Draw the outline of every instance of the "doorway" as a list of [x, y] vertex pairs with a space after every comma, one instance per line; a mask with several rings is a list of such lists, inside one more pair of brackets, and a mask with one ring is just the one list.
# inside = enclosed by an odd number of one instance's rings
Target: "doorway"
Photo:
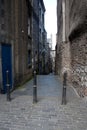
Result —
[[1, 46], [1, 50], [2, 64], [2, 73], [3, 87], [3, 91], [2, 89], [3, 93], [6, 93], [7, 91], [6, 82], [7, 84], [7, 78], [6, 71], [8, 71], [8, 76], [10, 87], [11, 90], [12, 86], [12, 48], [10, 44], [2, 44]]

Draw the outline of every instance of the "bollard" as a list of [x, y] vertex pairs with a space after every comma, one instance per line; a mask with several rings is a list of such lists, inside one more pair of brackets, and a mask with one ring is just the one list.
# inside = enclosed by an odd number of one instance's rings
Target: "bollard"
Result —
[[66, 105], [66, 92], [67, 80], [67, 72], [65, 72], [63, 76], [63, 86], [62, 99], [62, 104]]
[[33, 85], [34, 83], [33, 88], [33, 103], [37, 103], [37, 82], [36, 71], [34, 71], [34, 81]]
[[10, 87], [9, 78], [9, 71], [7, 69], [6, 73], [7, 83], [6, 82], [7, 92], [7, 101], [11, 101], [10, 91]]

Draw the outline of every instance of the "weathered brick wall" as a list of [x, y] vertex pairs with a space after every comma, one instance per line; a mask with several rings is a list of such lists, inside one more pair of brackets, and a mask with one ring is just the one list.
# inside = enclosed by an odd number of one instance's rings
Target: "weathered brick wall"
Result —
[[67, 42], [63, 42], [63, 44], [61, 46], [62, 62], [61, 67], [61, 76], [63, 77], [64, 72], [66, 71], [68, 76], [68, 82], [70, 82], [71, 78], [71, 74], [70, 76], [71, 72], [71, 61], [70, 48], [70, 43], [68, 40]]
[[72, 74], [72, 82], [74, 86], [75, 87], [76, 87], [78, 92], [80, 96], [84, 96], [86, 95], [87, 97], [87, 1], [85, 0], [80, 0], [79, 2], [76, 0], [72, 0], [72, 2], [70, 4], [70, 10], [69, 14], [70, 18], [70, 32], [69, 37], [71, 44], [71, 58]]
[[78, 3], [78, 0], [65, 0], [66, 7], [65, 18], [66, 26], [65, 28], [66, 38], [65, 42], [62, 42], [62, 34], [63, 36], [62, 28], [63, 30], [62, 15], [63, 15], [60, 8], [62, 3], [61, 4], [61, 0], [58, 0], [57, 11], [57, 25], [58, 29], [57, 49], [57, 58], [58, 72], [59, 72], [61, 76], [64, 69], [69, 71], [69, 76], [73, 84], [77, 89], [78, 93], [82, 96], [87, 95], [87, 1], [85, 0], [80, 0]]
[[78, 93], [82, 96], [86, 95], [87, 97], [87, 33], [84, 34], [79, 37], [75, 39], [71, 42], [71, 55], [72, 63], [71, 61], [72, 69], [72, 82], [75, 87], [77, 87]]

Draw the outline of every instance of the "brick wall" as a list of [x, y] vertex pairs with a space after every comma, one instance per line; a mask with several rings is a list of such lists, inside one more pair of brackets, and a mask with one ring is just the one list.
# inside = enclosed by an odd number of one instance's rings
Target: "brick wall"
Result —
[[71, 61], [70, 48], [70, 43], [68, 40], [67, 42], [63, 42], [63, 44], [61, 46], [61, 53], [62, 57], [61, 55], [62, 59], [61, 64], [61, 76], [63, 77], [64, 72], [67, 71], [68, 77], [68, 82], [70, 82], [71, 75], [70, 77], [71, 71], [71, 63], [70, 65]]
[[71, 56], [72, 62], [71, 60], [72, 70], [72, 81], [73, 85], [77, 88], [78, 92], [80, 95], [81, 96], [87, 95], [87, 33], [84, 34], [79, 37], [75, 39], [71, 42]]
[[70, 32], [69, 36], [71, 44], [70, 46], [71, 48], [71, 58], [72, 74], [72, 82], [74, 86], [77, 90], [80, 96], [84, 96], [86, 95], [87, 97], [87, 32], [86, 34], [87, 30], [87, 25], [86, 23], [87, 19], [86, 15], [87, 17], [87, 1], [85, 0], [80, 0], [79, 2], [76, 0], [72, 0], [72, 3], [70, 7], [70, 13], [69, 11], [70, 15], [69, 14], [70, 18]]
[[[59, 3], [62, 4], [60, 0], [58, 0], [57, 13], [58, 17], [57, 15], [58, 20], [57, 23], [58, 28], [57, 49], [57, 55], [58, 69], [57, 71], [62, 75], [63, 70], [66, 69], [68, 70], [70, 79], [73, 85], [77, 90], [80, 96], [87, 96], [87, 1], [85, 0], [80, 0], [78, 3], [78, 0], [74, 0], [68, 1], [70, 0], [65, 0], [66, 5], [66, 9], [65, 16], [66, 22], [65, 20], [66, 27], [65, 31], [66, 35], [66, 41], [64, 42], [62, 42], [62, 38], [63, 32], [62, 34], [63, 23], [61, 22], [62, 16], [63, 15], [60, 10]], [[58, 18], [60, 17], [61, 19]]]

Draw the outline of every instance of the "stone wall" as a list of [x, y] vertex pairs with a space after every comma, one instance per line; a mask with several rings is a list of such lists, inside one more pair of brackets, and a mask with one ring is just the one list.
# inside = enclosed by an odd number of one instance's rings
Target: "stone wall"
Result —
[[85, 0], [80, 0], [78, 3], [78, 0], [66, 0], [64, 1], [66, 6], [65, 7], [65, 26], [66, 24], [65, 31], [65, 41], [64, 43], [62, 38], [63, 34], [63, 21], [62, 23], [63, 13], [61, 12], [61, 8], [60, 8], [62, 3], [61, 0], [57, 0], [58, 5], [57, 6], [57, 31], [58, 29], [57, 36], [57, 46], [56, 61], [59, 62], [55, 64], [58, 65], [57, 70], [61, 77], [64, 72], [64, 71], [68, 71], [69, 80], [70, 80], [73, 85], [77, 90], [80, 96], [87, 96], [87, 1]]
[[70, 76], [71, 72], [71, 61], [70, 48], [70, 43], [68, 40], [67, 42], [63, 42], [63, 45], [62, 43], [61, 48], [62, 59], [61, 64], [62, 62], [61, 67], [61, 76], [63, 77], [64, 72], [67, 72], [68, 78], [68, 82], [70, 82], [71, 78], [71, 74]]
[[86, 26], [87, 16], [87, 1], [85, 0], [80, 0], [79, 2], [76, 0], [72, 0], [72, 3], [70, 3], [69, 10], [69, 15], [70, 29], [69, 35], [72, 35], [70, 34], [74, 33], [74, 31], [78, 29], [78, 34], [79, 32], [79, 29], [82, 29], [80, 31], [87, 31], [86, 27], [87, 25]]
[[57, 1], [57, 41], [56, 45], [57, 43], [56, 48], [56, 55], [55, 66], [55, 70], [56, 72], [55, 73], [59, 75], [61, 74], [61, 61], [62, 59], [61, 54], [61, 50], [62, 36], [62, 26], [63, 22], [62, 15], [62, 1], [58, 0]]
[[71, 42], [71, 58], [72, 62], [71, 60], [72, 70], [72, 82], [75, 88], [76, 87], [78, 91], [78, 92], [80, 95], [81, 96], [87, 95], [87, 33], [84, 34], [79, 37], [75, 39]]
[[27, 73], [28, 75], [31, 75], [31, 73], [29, 74], [28, 71], [29, 71], [28, 68], [28, 63], [27, 59], [28, 55], [28, 30], [27, 26], [28, 28], [27, 24], [28, 26], [28, 8], [26, 4], [26, 1], [22, 0], [23, 1], [19, 0], [20, 1], [14, 0], [13, 3], [14, 4], [13, 7], [14, 14], [13, 14], [15, 18], [14, 22], [14, 26], [13, 30], [14, 34], [14, 38], [15, 40], [13, 41], [14, 47], [14, 85], [15, 85], [22, 82], [24, 79], [25, 81], [25, 76], [27, 79]]
[[[59, 0], [57, 2], [57, 32], [58, 30], [57, 35], [57, 47], [56, 58], [57, 60], [55, 61], [59, 63], [56, 63], [56, 66], [57, 70], [56, 68], [57, 74], [58, 74], [62, 77], [60, 78], [63, 78], [63, 74], [66, 70], [68, 73], [68, 78], [70, 81], [70, 43], [68, 39], [69, 31], [69, 7], [68, 9], [69, 5], [69, 1], [67, 0], [64, 1], [66, 5], [65, 7], [65, 11], [66, 12], [62, 12], [62, 2], [63, 1]], [[63, 26], [63, 13], [65, 14], [65, 26], [66, 24], [65, 29], [65, 34], [62, 33], [64, 33], [63, 29], [64, 31]], [[63, 35], [65, 35], [65, 39], [63, 42]], [[58, 68], [57, 66], [58, 64]]]
[[[1, 22], [0, 20], [0, 44], [4, 44], [3, 43], [7, 44], [11, 44], [12, 48], [12, 70], [13, 86], [17, 85], [18, 83], [22, 83], [24, 81], [28, 78], [31, 77], [32, 73], [32, 68], [29, 68], [28, 65], [28, 42], [29, 44], [28, 37], [28, 5], [27, 5], [25, 0], [9, 0], [9, 2], [6, 0], [4, 0], [4, 1], [3, 5], [0, 0], [0, 12], [3, 8], [3, 15], [4, 16], [0, 15]], [[2, 67], [1, 69], [2, 62], [0, 65], [0, 74], [2, 77]], [[1, 87], [2, 80], [4, 79], [0, 78], [0, 85]], [[2, 24], [4, 24], [4, 28], [3, 29], [1, 28]], [[0, 57], [1, 57], [1, 50], [0, 52]], [[0, 58], [0, 61], [2, 61], [1, 58]]]
[[84, 96], [86, 95], [87, 97], [87, 1], [85, 0], [80, 0], [79, 2], [76, 0], [72, 0], [72, 2], [70, 4], [69, 14], [70, 24], [69, 39], [71, 43], [70, 45], [71, 51], [71, 61], [72, 73], [71, 78], [72, 76], [72, 81], [74, 88], [75, 86], [80, 96]]

